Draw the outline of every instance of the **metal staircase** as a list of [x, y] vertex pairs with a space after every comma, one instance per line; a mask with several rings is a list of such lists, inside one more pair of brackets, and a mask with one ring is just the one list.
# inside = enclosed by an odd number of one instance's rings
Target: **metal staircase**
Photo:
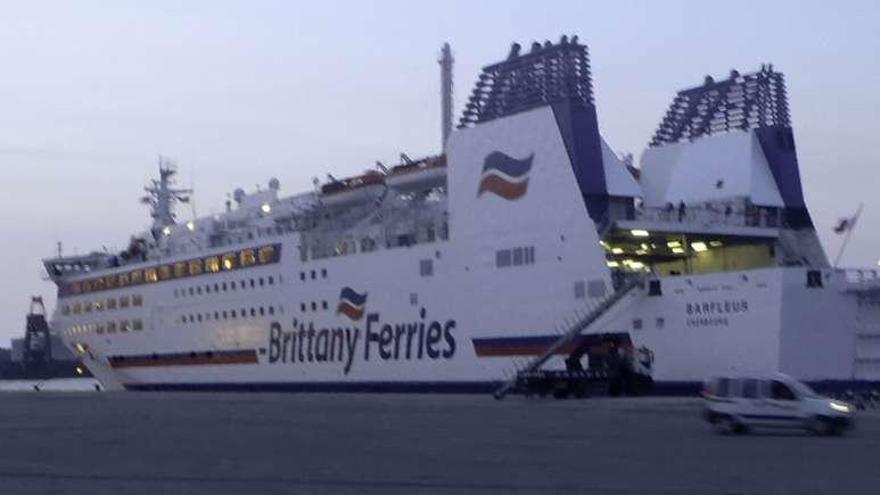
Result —
[[571, 342], [597, 320], [637, 287], [643, 287], [647, 279], [644, 275], [632, 278], [618, 290], [611, 294], [603, 300], [591, 311], [571, 325], [568, 330], [561, 334], [559, 339], [550, 346], [541, 354], [529, 362], [515, 373], [513, 377], [496, 390], [493, 396], [497, 399], [503, 399], [516, 385], [519, 374], [534, 372], [544, 364], [559, 350]]

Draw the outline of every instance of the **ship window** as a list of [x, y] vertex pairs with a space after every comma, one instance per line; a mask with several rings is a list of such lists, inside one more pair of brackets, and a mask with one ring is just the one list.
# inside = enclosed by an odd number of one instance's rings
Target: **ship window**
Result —
[[62, 309], [62, 314], [65, 315], [69, 315], [71, 311], [71, 309], [69, 305], [64, 305]]
[[304, 281], [306, 277], [305, 274], [305, 272], [300, 272], [300, 277], [301, 281]]
[[174, 264], [174, 277], [181, 278], [187, 276], [187, 264], [184, 262], [179, 262]]
[[327, 276], [327, 272], [326, 268], [322, 268], [321, 270], [321, 274], [322, 278], [326, 278]]
[[128, 332], [130, 329], [129, 322], [124, 320], [119, 322], [118, 327], [120, 332]]
[[322, 309], [327, 310], [328, 308], [328, 304], [326, 300], [324, 301], [322, 301]]
[[260, 306], [259, 311], [260, 316], [264, 316], [265, 314], [265, 308]]
[[237, 317], [237, 313], [234, 309], [230, 311], [230, 314], [231, 318], [235, 319]]
[[203, 294], [202, 293], [202, 288], [201, 286], [197, 286], [196, 289], [196, 293], [199, 295]]
[[130, 284], [130, 277], [128, 273], [122, 273], [118, 275], [117, 276], [118, 287], [124, 287]]
[[222, 260], [222, 266], [224, 270], [232, 270], [236, 268], [237, 256], [233, 253], [228, 253], [223, 255]]
[[274, 283], [274, 278], [273, 276], [269, 276], [267, 279], [267, 281], [269, 285], [273, 285]]
[[91, 292], [92, 288], [92, 286], [91, 281], [87, 280], [82, 282], [82, 291], [85, 293]]
[[586, 289], [584, 281], [576, 281], [574, 285], [574, 295], [575, 299], [584, 299], [586, 294]]
[[172, 278], [173, 270], [171, 265], [164, 265], [159, 268], [159, 280], [167, 280]]
[[216, 256], [212, 256], [214, 257], [209, 257], [205, 259], [205, 271], [214, 273], [220, 271], [220, 259]]
[[423, 277], [433, 276], [433, 260], [429, 259], [420, 260], [420, 275]]
[[193, 296], [194, 294], [194, 288], [192, 287], [190, 287], [188, 291], [190, 296]]
[[[268, 309], [269, 316], [270, 315], [274, 315], [275, 312], [274, 307], [270, 306]], [[326, 303], [325, 301], [325, 305], [326, 307]]]
[[103, 334], [105, 330], [104, 324], [102, 323], [98, 323], [95, 330], [97, 334]]
[[197, 314], [197, 320], [198, 322], [202, 322], [203, 318], [202, 314]]
[[260, 264], [265, 264], [274, 261], [275, 253], [274, 246], [265, 246], [259, 249], [258, 254]]
[[596, 279], [588, 281], [587, 290], [588, 296], [591, 298], [597, 298], [604, 297], [607, 289], [605, 281], [600, 279]]
[[253, 249], [247, 249], [241, 251], [240, 256], [241, 266], [246, 267], [254, 265], [256, 262], [256, 257]]
[[214, 293], [219, 292], [220, 288], [219, 289], [219, 284], [215, 283], [213, 287]]
[[[255, 317], [256, 315], [256, 309], [254, 308], [250, 308], [250, 315], [251, 317]], [[303, 310], [305, 310], [305, 305], [303, 305]]]
[[202, 259], [197, 259], [189, 261], [189, 275], [197, 275], [202, 273]]
[[315, 270], [311, 270], [310, 273], [311, 278], [312, 280], [316, 279], [316, 274]]
[[205, 288], [205, 292], [208, 294], [212, 293], [211, 292], [211, 287], [210, 285], [206, 285]]
[[264, 286], [265, 281], [264, 280], [261, 276], [258, 280], [259, 284], [261, 287]]
[[156, 269], [154, 268], [149, 268], [151, 269], [146, 269], [144, 273], [146, 281], [151, 283], [153, 282], [157, 282], [158, 280], [158, 273]]
[[135, 306], [142, 306], [143, 302], [143, 296], [139, 294], [136, 294], [132, 295], [132, 305]]
[[496, 265], [498, 268], [509, 267], [511, 264], [511, 249], [505, 249], [496, 251]]
[[130, 273], [130, 280], [133, 285], [139, 284], [143, 282], [143, 271], [139, 270], [135, 270], [131, 272]]
[[256, 287], [255, 286], [255, 281], [254, 279], [250, 279], [249, 281], [251, 289], [252, 288]]
[[306, 311], [306, 305], [305, 303], [301, 303], [301, 311], [304, 312]]
[[92, 306], [91, 302], [86, 302], [85, 304], [84, 302], [84, 307], [83, 309], [85, 313], [90, 313], [92, 310]]
[[227, 283], [225, 282], [224, 281], [221, 285], [223, 291], [227, 291]]
[[418, 304], [418, 294], [416, 293], [410, 293], [410, 299], [409, 297], [410, 304], [414, 306]]
[[643, 326], [643, 320], [640, 318], [637, 318], [633, 319], [633, 329], [636, 330], [642, 330]]
[[662, 317], [657, 317], [656, 320], [656, 328], [660, 329], [664, 328], [665, 324], [665, 319]]
[[80, 314], [81, 312], [82, 307], [80, 302], [78, 302], [74, 304], [73, 309], [73, 314]]
[[311, 304], [311, 309], [312, 311], [316, 311], [317, 309], [317, 303], [313, 301]]
[[116, 276], [108, 276], [104, 278], [104, 284], [106, 288], [111, 289], [116, 287], [116, 280], [117, 282]]
[[524, 248], [518, 247], [513, 249], [512, 263], [515, 267], [524, 264]]
[[143, 329], [143, 325], [142, 320], [138, 319], [132, 321], [132, 329], [136, 331], [139, 331]]
[[116, 323], [114, 322], [111, 322], [107, 323], [107, 333], [116, 333], [117, 328], [116, 327]]
[[240, 286], [242, 289], [246, 288], [246, 282], [245, 280], [241, 280], [240, 282]]
[[129, 307], [129, 302], [130, 300], [128, 295], [124, 295], [126, 296], [120, 296], [119, 300], [119, 304], [120, 308], [125, 308]]
[[222, 317], [223, 319], [227, 319], [228, 318], [228, 314], [226, 310], [222, 311]]
[[97, 311], [99, 312], [104, 310], [104, 306], [103, 301], [96, 301], [93, 303], [95, 311]]
[[97, 291], [99, 290], [103, 290], [105, 287], [105, 282], [104, 278], [98, 278], [93, 280], [93, 289]]

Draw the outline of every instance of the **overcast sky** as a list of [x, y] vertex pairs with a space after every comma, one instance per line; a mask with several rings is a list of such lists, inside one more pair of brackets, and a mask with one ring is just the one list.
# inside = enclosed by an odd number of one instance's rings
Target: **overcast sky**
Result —
[[878, 197], [880, 116], [880, 2], [712, 2], [458, 1], [416, 2], [126, 1], [118, 1], [0, 2], [0, 174], [3, 241], [0, 278], [0, 347], [22, 332], [29, 295], [42, 294], [54, 305], [54, 287], [41, 279], [40, 257], [52, 255], [59, 240], [67, 253], [123, 247], [130, 235], [148, 225], [148, 212], [137, 200], [147, 179], [155, 174], [158, 153], [175, 158], [180, 164], [182, 185], [195, 185], [198, 214], [220, 211], [227, 193], [278, 177], [286, 194], [309, 189], [314, 176], [355, 174], [379, 160], [391, 161], [402, 150], [414, 157], [439, 151], [439, 74], [436, 59], [442, 42], [451, 42], [455, 56], [456, 114], [467, 97], [480, 67], [504, 58], [512, 41], [555, 40], [562, 34], [577, 34], [590, 48], [599, 119], [603, 135], [616, 151], [640, 154], [678, 89], [699, 84], [707, 73], [725, 78], [731, 68], [751, 72], [767, 61], [785, 74], [806, 197], [829, 257], [835, 255], [842, 239], [831, 232], [832, 224], [864, 202], [865, 210], [842, 265], [876, 267], [880, 252], [880, 201]]

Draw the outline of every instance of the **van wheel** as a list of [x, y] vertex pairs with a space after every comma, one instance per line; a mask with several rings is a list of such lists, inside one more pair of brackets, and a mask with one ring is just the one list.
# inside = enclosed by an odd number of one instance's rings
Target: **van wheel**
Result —
[[815, 435], [824, 436], [835, 434], [836, 427], [828, 419], [821, 416], [812, 416], [807, 422], [806, 426], [809, 431]]
[[721, 416], [715, 421], [714, 426], [717, 432], [723, 435], [741, 434], [746, 432], [746, 426], [729, 416]]

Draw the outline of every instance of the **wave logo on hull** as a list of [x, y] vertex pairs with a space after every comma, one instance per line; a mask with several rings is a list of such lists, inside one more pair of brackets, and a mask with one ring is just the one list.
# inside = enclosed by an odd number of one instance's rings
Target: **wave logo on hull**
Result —
[[515, 200], [525, 195], [527, 191], [529, 176], [533, 161], [534, 153], [523, 159], [516, 159], [498, 151], [494, 151], [485, 158], [477, 195], [478, 198], [485, 192], [491, 192], [507, 200]]
[[337, 314], [343, 314], [353, 321], [358, 321], [363, 317], [367, 298], [367, 293], [360, 294], [349, 287], [345, 287], [341, 290], [339, 303], [337, 309]]

